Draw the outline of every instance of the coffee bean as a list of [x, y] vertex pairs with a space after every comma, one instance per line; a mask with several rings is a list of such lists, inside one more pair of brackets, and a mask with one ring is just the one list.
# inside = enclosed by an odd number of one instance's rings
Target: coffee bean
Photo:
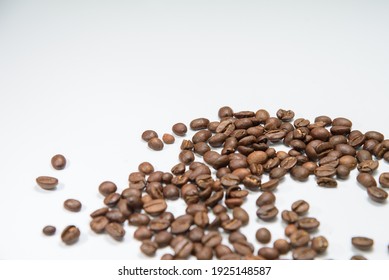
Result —
[[111, 209], [110, 211], [106, 213], [106, 217], [112, 222], [124, 223], [123, 222], [125, 221], [127, 217], [122, 214], [118, 209]]
[[256, 213], [258, 218], [263, 219], [261, 220], [268, 221], [273, 219], [277, 216], [278, 212], [278, 209], [272, 204], [268, 204], [261, 206]]
[[41, 176], [36, 178], [36, 183], [42, 188], [46, 190], [51, 190], [55, 189], [58, 184], [58, 179], [53, 177], [47, 176]]
[[339, 164], [347, 166], [350, 170], [353, 170], [357, 165], [357, 160], [354, 156], [348, 155], [344, 155], [346, 156], [341, 156], [339, 159]]
[[201, 228], [205, 228], [209, 223], [209, 218], [207, 213], [202, 211], [200, 212], [196, 212], [194, 216], [194, 222], [197, 226]]
[[381, 174], [379, 178], [379, 182], [381, 186], [385, 188], [389, 188], [389, 172], [385, 172]]
[[109, 208], [108, 207], [105, 207], [98, 209], [91, 213], [90, 216], [91, 218], [95, 218], [101, 216], [105, 216], [106, 214], [109, 210]]
[[349, 176], [350, 172], [350, 170], [347, 166], [343, 165], [339, 165], [336, 169], [336, 173], [337, 177], [341, 179], [345, 179]]
[[227, 106], [225, 106], [221, 107], [218, 111], [218, 115], [220, 119], [232, 117], [233, 115], [233, 109], [231, 107]]
[[231, 249], [227, 246], [222, 244], [218, 244], [220, 245], [217, 245], [214, 249], [215, 254], [218, 259], [221, 259], [223, 256], [228, 255], [233, 253]]
[[206, 129], [210, 121], [208, 119], [204, 118], [199, 118], [192, 120], [190, 123], [190, 128], [193, 130], [197, 130]]
[[290, 249], [290, 245], [288, 241], [284, 239], [278, 239], [273, 243], [273, 247], [280, 253], [278, 254], [286, 254], [288, 253]]
[[204, 229], [199, 227], [194, 227], [189, 231], [188, 238], [193, 242], [200, 242], [202, 238], [204, 235]]
[[327, 249], [328, 247], [328, 243], [327, 239], [323, 236], [317, 236], [319, 237], [314, 237], [311, 242], [311, 247], [316, 253], [320, 254], [324, 253]]
[[157, 247], [161, 248], [165, 247], [169, 245], [173, 238], [173, 236], [170, 232], [166, 231], [159, 231], [154, 237], [154, 242], [159, 246]]
[[292, 224], [298, 221], [299, 217], [297, 213], [293, 211], [284, 210], [281, 214], [282, 220], [289, 224]]
[[131, 214], [128, 220], [129, 224], [135, 226], [144, 226], [149, 224], [150, 220], [150, 219], [147, 215], [139, 213], [134, 213], [132, 214]]
[[141, 162], [143, 163], [139, 164], [138, 168], [139, 172], [141, 172], [148, 175], [152, 173], [153, 171], [154, 173], [154, 168], [152, 164], [148, 162]]
[[142, 245], [141, 243], [140, 249], [142, 253], [148, 256], [154, 256], [158, 248], [158, 244], [156, 242], [149, 240], [143, 240]]
[[303, 214], [307, 213], [310, 207], [309, 203], [304, 200], [298, 200], [294, 202], [291, 207], [291, 210], [295, 212], [299, 215], [303, 215]]
[[145, 130], [142, 134], [141, 138], [145, 141], [147, 142], [151, 140], [153, 138], [157, 138], [158, 136], [158, 135], [155, 131], [151, 130]]
[[51, 163], [54, 169], [59, 170], [61, 170], [65, 168], [66, 164], [66, 159], [63, 155], [59, 154], [55, 154], [51, 159]]
[[361, 255], [355, 255], [353, 256], [352, 256], [350, 260], [366, 260], [368, 259]]
[[213, 252], [212, 248], [205, 246], [203, 246], [201, 250], [196, 254], [196, 258], [199, 260], [211, 260], [213, 257]]
[[56, 230], [57, 229], [53, 226], [49, 225], [47, 226], [45, 226], [42, 231], [43, 233], [44, 234], [48, 236], [51, 236], [55, 234]]
[[316, 257], [317, 253], [312, 249], [308, 247], [300, 247], [293, 250], [292, 255], [294, 260], [312, 260]]
[[333, 167], [326, 165], [325, 166], [321, 166], [317, 167], [314, 173], [316, 177], [331, 177], [335, 175], [336, 173], [336, 169]]
[[185, 124], [181, 123], [177, 123], [172, 126], [172, 131], [178, 136], [184, 136], [186, 134], [187, 130], [187, 126]]
[[193, 162], [195, 158], [194, 159], [194, 155], [193, 152], [192, 152], [188, 150], [184, 150], [180, 152], [179, 156], [179, 160], [183, 163], [187, 165], [188, 165]]
[[134, 233], [134, 238], [140, 241], [145, 240], [150, 240], [153, 234], [146, 226], [140, 226]]
[[260, 207], [269, 204], [274, 204], [276, 200], [276, 199], [275, 195], [271, 192], [263, 192], [258, 198], [256, 201], [256, 205]]
[[366, 237], [353, 237], [351, 241], [352, 241], [352, 245], [357, 248], [361, 250], [367, 250], [371, 249], [374, 243], [375, 242], [371, 239]]
[[248, 214], [243, 208], [239, 207], [234, 207], [233, 210], [232, 215], [233, 213], [233, 218], [240, 220], [242, 223], [242, 225], [247, 225], [249, 221], [249, 216]]
[[[290, 171], [291, 176], [295, 179], [300, 181], [304, 181], [308, 178], [310, 173], [309, 170], [301, 166], [294, 166]], [[317, 171], [317, 168], [316, 169]]]
[[179, 259], [186, 259], [191, 254], [194, 247], [193, 243], [189, 240], [185, 238], [180, 241], [174, 246], [175, 257]]
[[260, 187], [261, 191], [274, 191], [277, 187], [279, 183], [279, 179], [270, 179], [268, 182], [262, 183]]
[[222, 238], [221, 234], [215, 231], [210, 231], [210, 232], [204, 235], [201, 240], [202, 244], [205, 246], [213, 248], [222, 243]]
[[357, 167], [359, 172], [364, 172], [371, 173], [377, 169], [379, 165], [379, 163], [378, 161], [370, 160], [366, 160], [360, 163], [359, 163]]
[[154, 219], [150, 221], [149, 226], [149, 228], [153, 231], [158, 232], [164, 230], [165, 230], [170, 227], [171, 223], [170, 220], [164, 219], [160, 217]]
[[232, 244], [234, 249], [236, 253], [242, 256], [247, 256], [252, 255], [254, 251], [254, 247], [252, 244], [245, 240], [238, 240]]
[[273, 168], [269, 173], [269, 177], [272, 179], [280, 179], [284, 177], [286, 175], [287, 171], [287, 170], [281, 167], [275, 167], [277, 168]]
[[239, 229], [242, 225], [242, 222], [239, 220], [234, 218], [234, 219], [229, 220], [222, 222], [221, 227], [226, 231], [235, 231]]
[[367, 188], [367, 190], [368, 194], [371, 199], [377, 202], [381, 203], [385, 202], [388, 197], [388, 193], [384, 190], [375, 186], [371, 186], [373, 187]]
[[78, 212], [80, 211], [82, 206], [81, 202], [75, 199], [68, 199], [64, 201], [64, 208], [72, 212]]
[[166, 210], [167, 206], [167, 205], [164, 199], [155, 199], [148, 202], [143, 205], [143, 210], [144, 208], [145, 212], [152, 216], [157, 216], [161, 214]]
[[175, 141], [175, 137], [173, 135], [166, 133], [164, 135], [163, 133], [162, 140], [165, 144], [173, 144]]
[[271, 235], [270, 231], [266, 228], [261, 228], [257, 230], [256, 233], [255, 238], [256, 236], [257, 241], [263, 244], [269, 243], [271, 239]]
[[366, 188], [374, 187], [377, 186], [376, 180], [374, 178], [371, 174], [367, 173], [359, 173], [357, 177], [357, 181], [363, 186]]
[[289, 110], [279, 109], [276, 114], [279, 119], [283, 121], [289, 121], [293, 119], [295, 115], [295, 113], [291, 110]]
[[163, 188], [163, 196], [167, 199], [171, 200], [175, 200], [179, 198], [179, 190], [175, 185], [171, 184], [167, 185]]
[[116, 206], [116, 205], [120, 199], [121, 197], [121, 195], [117, 193], [112, 193], [108, 195], [107, 195], [104, 200], [104, 204], [107, 205], [107, 206], [112, 208], [112, 207]]
[[107, 217], [103, 216], [98, 216], [94, 218], [93, 219], [90, 223], [90, 228], [96, 233], [100, 233], [104, 231], [106, 226], [109, 224], [109, 220]]
[[321, 177], [317, 179], [317, 183], [318, 185], [319, 186], [327, 188], [333, 188], [337, 187], [337, 181], [335, 179], [327, 177]]
[[302, 247], [308, 244], [310, 240], [310, 236], [308, 232], [304, 230], [296, 230], [289, 236], [290, 240], [290, 243], [292, 247]]
[[80, 236], [80, 231], [77, 227], [73, 225], [68, 225], [63, 231], [61, 235], [61, 238], [63, 242], [67, 245], [71, 245], [77, 242]]
[[282, 160], [280, 164], [280, 167], [285, 168], [283, 169], [289, 170], [293, 168], [297, 163], [297, 158], [292, 156], [288, 157]]
[[98, 189], [101, 194], [106, 197], [107, 196], [110, 194], [115, 193], [117, 191], [117, 187], [116, 184], [110, 181], [104, 181], [99, 185]]
[[366, 139], [370, 140], [371, 139], [375, 140], [379, 142], [385, 141], [384, 140], [384, 135], [382, 133], [375, 131], [369, 131], [365, 133], [365, 135]]
[[124, 237], [125, 233], [125, 231], [122, 225], [118, 223], [114, 222], [112, 222], [107, 225], [106, 224], [105, 230], [112, 238], [119, 241]]
[[193, 216], [191, 215], [186, 214], [178, 217], [171, 223], [171, 233], [176, 234], [184, 233], [189, 230], [190, 226], [193, 224], [194, 220]]
[[265, 152], [261, 151], [255, 151], [251, 153], [250, 153], [247, 158], [247, 162], [249, 165], [254, 163], [257, 164], [263, 164], [267, 161], [268, 157], [268, 156]]
[[269, 247], [263, 247], [258, 250], [258, 255], [262, 256], [267, 260], [273, 260], [278, 259], [279, 255], [279, 253], [277, 249]]
[[161, 139], [160, 139], [156, 137], [153, 137], [155, 138], [151, 138], [148, 142], [148, 145], [152, 150], [159, 151], [163, 149], [164, 145]]
[[298, 230], [295, 224], [290, 224], [286, 226], [284, 231], [285, 235], [289, 237], [295, 232]]
[[305, 218], [301, 218], [297, 223], [297, 227], [300, 229], [302, 229], [308, 231], [312, 231], [318, 228], [320, 224], [320, 222], [315, 218], [303, 217]]

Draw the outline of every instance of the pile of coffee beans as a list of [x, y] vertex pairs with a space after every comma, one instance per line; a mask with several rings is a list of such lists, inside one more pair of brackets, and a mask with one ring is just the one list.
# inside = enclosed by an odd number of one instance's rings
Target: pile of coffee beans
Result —
[[[121, 240], [125, 234], [125, 223], [136, 228], [133, 237], [141, 242], [140, 249], [146, 256], [154, 256], [158, 249], [171, 246], [171, 253], [162, 255], [162, 259], [186, 259], [192, 256], [198, 259], [277, 259], [291, 251], [291, 256], [296, 260], [312, 259], [326, 251], [329, 245], [328, 240], [323, 236], [313, 236], [318, 230], [320, 223], [316, 218], [307, 216], [310, 206], [307, 201], [299, 200], [292, 203], [290, 208], [280, 212], [276, 205], [276, 197], [274, 192], [287, 174], [297, 181], [306, 181], [310, 176], [314, 176], [319, 187], [336, 189], [339, 179], [348, 179], [351, 170], [358, 169], [357, 182], [366, 189], [366, 194], [373, 202], [384, 203], [389, 195], [384, 188], [389, 188], [389, 172], [381, 173], [377, 184], [374, 174], [379, 165], [379, 160], [389, 161], [389, 142], [382, 133], [375, 131], [362, 132], [352, 129], [352, 121], [343, 117], [331, 118], [327, 116], [318, 116], [312, 121], [302, 118], [295, 119], [294, 111], [279, 109], [274, 117], [266, 110], [234, 112], [232, 108], [225, 106], [218, 110], [219, 119], [215, 122], [203, 117], [192, 120], [189, 125], [194, 134], [190, 139], [183, 139], [178, 154], [179, 162], [168, 171], [157, 171], [150, 162], [142, 162], [136, 171], [128, 175], [128, 187], [119, 192], [115, 183], [107, 181], [101, 183], [97, 190], [104, 196], [104, 206], [91, 213], [90, 228], [97, 233], [106, 233], [116, 240]], [[256, 253], [254, 245], [239, 230], [250, 223], [244, 204], [248, 195], [257, 195], [257, 217], [265, 222], [271, 221], [280, 215], [285, 226], [285, 239], [277, 239], [272, 246], [261, 247]], [[176, 140], [172, 134], [163, 133], [162, 141], [154, 130], [145, 130], [140, 137], [155, 151], [163, 150], [164, 144], [173, 144]], [[373, 240], [366, 237], [353, 237], [352, 242], [355, 248], [365, 250], [373, 247]], [[79, 235], [79, 230], [72, 225], [62, 233], [65, 244], [72, 244]], [[261, 245], [271, 242], [271, 232], [266, 228], [258, 228], [254, 236]], [[169, 201], [181, 199], [186, 203], [185, 213], [169, 213]], [[37, 182], [43, 189], [53, 189], [58, 182], [54, 177], [38, 177]], [[172, 125], [172, 133], [183, 138], [189, 130], [183, 122]], [[71, 211], [77, 211], [82, 204], [70, 199], [64, 206]], [[66, 161], [59, 158], [51, 161], [60, 169]], [[277, 143], [283, 143], [290, 151], [276, 151]], [[227, 233], [230, 246], [223, 243], [222, 232]], [[263, 174], [268, 174], [269, 179], [263, 182]], [[358, 254], [351, 259], [365, 259]], [[196, 157], [203, 159], [196, 162]]]

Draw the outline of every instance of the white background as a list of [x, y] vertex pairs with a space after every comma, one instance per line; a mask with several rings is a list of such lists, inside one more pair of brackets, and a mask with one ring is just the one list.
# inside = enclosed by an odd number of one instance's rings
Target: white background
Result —
[[[344, 116], [353, 120], [354, 128], [363, 131], [378, 130], [389, 136], [387, 123], [389, 60], [389, 2], [383, 1], [71, 1], [0, 1], [0, 218], [0, 259], [144, 259], [139, 250], [140, 243], [132, 238], [133, 228], [126, 226], [127, 234], [123, 242], [116, 242], [106, 235], [96, 235], [89, 228], [89, 213], [104, 205], [96, 187], [104, 180], [112, 180], [122, 189], [126, 187], [129, 173], [136, 170], [139, 163], [146, 160], [152, 162], [157, 169], [167, 171], [176, 163], [181, 138], [160, 152], [151, 151], [139, 137], [144, 129], [155, 129], [160, 135], [170, 131], [172, 124], [181, 121], [188, 124], [192, 118], [203, 117], [216, 120], [218, 107], [229, 105], [236, 111], [266, 109], [274, 115], [279, 108], [295, 110], [297, 116], [313, 120], [316, 115]], [[316, 234], [328, 237], [330, 246], [323, 258], [348, 259], [355, 254], [362, 254], [371, 259], [388, 259], [389, 228], [387, 224], [389, 205], [376, 205], [368, 199], [364, 189], [356, 183], [354, 170], [349, 180], [340, 182], [337, 189], [320, 189], [312, 178], [307, 183], [298, 183], [287, 177], [277, 190], [277, 207], [281, 210], [288, 209], [296, 199], [305, 199], [311, 203], [310, 215], [318, 218], [322, 224]], [[283, 226], [280, 217], [273, 223], [265, 223], [256, 219], [256, 193], [251, 195], [245, 205], [251, 216], [251, 225], [242, 229], [258, 250], [260, 246], [254, 239], [255, 230], [266, 225], [272, 232], [274, 240], [283, 237]], [[82, 231], [80, 242], [70, 247], [60, 242], [60, 231], [68, 224], [76, 224]], [[374, 250], [366, 253], [353, 249], [350, 240], [355, 235], [369, 236], [375, 240]], [[35, 185], [35, 178], [41, 175], [55, 176], [61, 181], [57, 191], [43, 191]], [[61, 152], [69, 159], [65, 171], [56, 171], [50, 165], [50, 157]], [[66, 198], [77, 198], [84, 204], [81, 213], [72, 213], [63, 209], [62, 204]], [[42, 236], [41, 229], [47, 224], [57, 225], [58, 233], [52, 237]], [[183, 202], [178, 201], [167, 208], [178, 216], [183, 212]], [[388, 165], [381, 160], [380, 171], [389, 171]], [[157, 258], [170, 249], [158, 251]]]

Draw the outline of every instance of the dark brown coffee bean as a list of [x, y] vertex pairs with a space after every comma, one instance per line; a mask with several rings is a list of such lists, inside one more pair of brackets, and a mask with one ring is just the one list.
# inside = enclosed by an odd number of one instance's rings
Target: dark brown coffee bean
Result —
[[112, 193], [115, 193], [117, 191], [117, 187], [116, 184], [110, 181], [104, 181], [99, 185], [98, 189], [101, 194], [106, 197], [107, 196]]
[[144, 208], [145, 212], [152, 216], [157, 216], [161, 214], [166, 210], [167, 206], [167, 205], [164, 199], [155, 199], [148, 202], [143, 205], [143, 210]]
[[227, 106], [225, 106], [221, 107], [218, 111], [218, 115], [220, 119], [232, 117], [233, 115], [233, 109], [231, 107]]
[[280, 179], [284, 177], [286, 175], [287, 171], [287, 170], [281, 167], [275, 167], [277, 168], [273, 168], [269, 173], [269, 177], [272, 179]]
[[204, 229], [199, 227], [194, 227], [189, 231], [188, 238], [193, 242], [200, 242], [204, 235]]
[[214, 249], [215, 254], [218, 259], [221, 259], [223, 256], [228, 255], [233, 253], [231, 249], [227, 246], [222, 244], [218, 244], [220, 245], [217, 245]]
[[308, 244], [310, 240], [310, 236], [308, 232], [304, 230], [296, 230], [289, 236], [290, 240], [290, 243], [292, 247], [302, 247]]
[[308, 247], [300, 247], [295, 249], [294, 248], [292, 255], [294, 260], [312, 260], [316, 257], [317, 253], [312, 249]]
[[334, 126], [338, 126], [338, 125], [342, 126], [346, 126], [350, 127], [352, 126], [352, 122], [348, 119], [343, 117], [339, 117], [334, 119], [333, 118], [332, 125]]
[[66, 164], [66, 159], [63, 155], [59, 154], [55, 154], [51, 159], [51, 164], [55, 170], [61, 170], [65, 168]]
[[240, 207], [237, 207], [233, 208], [233, 218], [240, 220], [242, 223], [242, 225], [247, 225], [249, 221], [249, 217], [248, 213], [242, 208]]
[[175, 137], [173, 135], [166, 133], [164, 135], [163, 133], [162, 140], [165, 144], [173, 144], [175, 141]]
[[185, 259], [190, 256], [190, 255], [192, 252], [194, 247], [193, 243], [189, 240], [185, 238], [178, 242], [176, 246], [174, 246], [175, 257], [179, 259]]
[[303, 214], [307, 213], [310, 207], [309, 203], [304, 200], [298, 200], [294, 202], [291, 207], [291, 210], [295, 212], [299, 215], [303, 215]]
[[143, 140], [147, 142], [153, 138], [158, 137], [158, 135], [155, 131], [151, 130], [147, 130], [143, 132], [141, 137], [142, 137]]
[[181, 123], [177, 123], [173, 125], [172, 130], [176, 135], [180, 136], [184, 136], [186, 134], [187, 130], [187, 126], [185, 124]]
[[325, 252], [327, 250], [328, 246], [328, 240], [323, 236], [316, 236], [318, 237], [314, 237], [311, 242], [311, 247], [316, 253], [321, 254]]
[[385, 188], [389, 188], [389, 172], [385, 172], [381, 174], [379, 178], [379, 182], [381, 186]]
[[359, 163], [357, 167], [359, 172], [364, 172], [371, 173], [376, 170], [377, 170], [378, 166], [379, 166], [379, 162], [378, 161], [370, 160], [366, 160], [364, 161]]
[[229, 198], [224, 201], [226, 206], [231, 209], [235, 208], [236, 207], [240, 207], [243, 203], [243, 199], [239, 198]]
[[145, 240], [150, 240], [153, 234], [146, 226], [140, 226], [134, 233], [134, 238], [140, 241]]
[[166, 230], [171, 224], [171, 222], [169, 220], [159, 217], [150, 221], [149, 228], [153, 231], [157, 232], [159, 231]]
[[240, 183], [240, 178], [235, 175], [231, 174], [227, 174], [221, 178], [221, 184], [226, 187], [229, 187], [237, 185]]
[[368, 259], [361, 255], [355, 255], [353, 256], [352, 256], [350, 260], [366, 260]]
[[361, 250], [367, 250], [371, 249], [374, 243], [373, 239], [372, 239], [365, 237], [353, 237], [352, 240], [352, 245], [357, 248]]
[[289, 170], [293, 168], [297, 163], [297, 158], [295, 157], [289, 156], [291, 157], [288, 157], [282, 160], [280, 164], [280, 167], [285, 168], [283, 169]]
[[159, 248], [161, 248], [165, 247], [169, 245], [173, 238], [173, 235], [169, 232], [165, 231], [161, 231], [157, 233], [154, 238], [154, 242], [158, 245]]
[[335, 179], [328, 177], [321, 177], [317, 179], [317, 182], [318, 186], [324, 187], [327, 188], [333, 188], [337, 187], [337, 181]]
[[194, 152], [198, 154], [199, 155], [203, 156], [206, 152], [210, 151], [212, 149], [206, 144], [208, 143], [203, 142], [199, 142], [195, 144], [194, 145]]
[[263, 219], [261, 220], [268, 221], [273, 219], [277, 216], [278, 212], [278, 209], [272, 204], [267, 204], [260, 207], [259, 208], [256, 213], [258, 218]]
[[242, 256], [246, 256], [253, 255], [254, 250], [254, 246], [252, 244], [245, 240], [238, 240], [232, 244], [234, 249], [236, 253]]
[[330, 117], [326, 116], [320, 116], [316, 117], [314, 121], [317, 122], [322, 122], [326, 125], [324, 126], [330, 126], [332, 123], [332, 119]]
[[372, 155], [369, 151], [365, 150], [358, 150], [356, 154], [358, 162], [362, 162], [366, 160], [372, 160]]
[[286, 254], [288, 253], [290, 249], [290, 245], [288, 241], [284, 239], [278, 239], [273, 243], [273, 247], [280, 253], [278, 254]]
[[351, 170], [353, 170], [357, 165], [357, 160], [354, 156], [348, 155], [346, 155], [339, 158], [339, 163], [340, 165], [344, 165], [350, 169]]
[[369, 131], [365, 133], [365, 136], [367, 140], [372, 139], [377, 141], [380, 142], [384, 141], [384, 135], [382, 133], [375, 131]]
[[261, 151], [255, 151], [251, 153], [250, 153], [247, 158], [247, 162], [249, 165], [254, 163], [257, 164], [263, 164], [267, 161], [268, 157], [268, 156], [265, 152]]
[[58, 179], [53, 177], [47, 176], [41, 176], [36, 178], [36, 183], [43, 189], [47, 190], [51, 190], [55, 189], [58, 184]]
[[143, 163], [139, 164], [138, 168], [139, 172], [141, 172], [148, 175], [148, 174], [152, 174], [150, 173], [154, 172], [154, 168], [152, 164], [148, 162], [141, 162]]
[[125, 234], [125, 231], [123, 227], [120, 223], [112, 222], [113, 223], [110, 223], [105, 227], [105, 231], [114, 239], [118, 241], [122, 240]]
[[149, 240], [143, 240], [142, 245], [141, 243], [140, 249], [142, 253], [148, 256], [154, 256], [158, 248], [158, 244], [156, 242]]
[[258, 198], [256, 201], [256, 205], [260, 207], [269, 204], [274, 204], [276, 200], [276, 199], [275, 195], [271, 192], [263, 192]]
[[108, 207], [105, 207], [98, 209], [91, 213], [90, 216], [92, 218], [94, 218], [100, 216], [105, 216], [105, 215], [109, 210], [109, 208]]
[[49, 225], [47, 226], [45, 226], [42, 231], [44, 235], [45, 234], [47, 236], [51, 236], [55, 234], [56, 230], [57, 229], [53, 226]]
[[191, 215], [186, 214], [178, 217], [171, 223], [171, 233], [173, 234], [177, 234], [184, 233], [189, 230], [190, 226], [193, 224], [194, 220], [193, 216]]
[[304, 181], [308, 178], [310, 173], [309, 170], [301, 166], [294, 166], [290, 171], [291, 176], [295, 179], [300, 181]]
[[131, 214], [128, 220], [129, 224], [135, 226], [144, 226], [149, 224], [150, 222], [150, 218], [145, 214], [138, 213], [134, 213], [132, 214]]
[[210, 121], [208, 119], [204, 118], [199, 118], [192, 120], [190, 123], [190, 128], [193, 130], [197, 130], [206, 129]]
[[257, 230], [256, 233], [255, 238], [256, 236], [257, 241], [263, 244], [265, 244], [269, 243], [271, 239], [271, 235], [270, 231], [266, 228], [261, 228]]
[[175, 185], [171, 184], [167, 185], [163, 188], [163, 194], [165, 198], [171, 200], [175, 200], [179, 198], [179, 190]]
[[279, 183], [279, 179], [270, 179], [268, 182], [262, 183], [260, 187], [261, 191], [272, 191], [276, 189]]
[[107, 205], [107, 206], [112, 208], [113, 207], [117, 204], [121, 197], [121, 195], [117, 193], [112, 193], [108, 195], [107, 195], [104, 200], [104, 204]]
[[338, 144], [335, 146], [335, 150], [339, 151], [344, 155], [349, 155], [354, 156], [356, 155], [356, 151], [355, 148], [354, 148], [348, 144]]
[[123, 215], [122, 212], [117, 209], [111, 209], [110, 211], [106, 213], [106, 217], [112, 222], [115, 222], [122, 223], [126, 220], [127, 216]]
[[78, 212], [80, 211], [82, 206], [81, 202], [75, 199], [68, 199], [64, 201], [64, 208], [72, 212]]
[[193, 162], [195, 158], [194, 159], [194, 155], [193, 152], [192, 152], [188, 150], [184, 150], [180, 152], [179, 156], [179, 160], [183, 163], [187, 165], [188, 165]]
[[363, 186], [367, 188], [374, 187], [378, 186], [376, 181], [372, 175], [368, 173], [359, 173], [357, 177], [357, 181]]
[[263, 257], [267, 260], [273, 260], [278, 259], [279, 255], [279, 253], [277, 249], [269, 247], [263, 247], [258, 250], [258, 255], [262, 256]]
[[385, 202], [388, 197], [388, 193], [384, 190], [375, 186], [374, 186], [367, 188], [367, 191], [370, 198], [375, 201], [378, 202], [382, 203]]
[[80, 236], [80, 231], [77, 227], [73, 225], [68, 225], [63, 231], [61, 235], [61, 238], [63, 242], [67, 245], [71, 245], [77, 242]]
[[341, 179], [345, 179], [348, 178], [349, 174], [350, 174], [350, 170], [347, 166], [343, 165], [339, 165], [336, 169], [336, 173], [337, 177]]
[[109, 221], [107, 217], [103, 216], [99, 216], [94, 218], [93, 219], [90, 223], [90, 227], [94, 232], [99, 233], [103, 232], [105, 229], [105, 228], [109, 223]]
[[317, 167], [314, 173], [316, 177], [331, 177], [335, 175], [336, 173], [336, 169], [333, 167], [326, 165], [325, 166], [321, 166]]
[[205, 212], [196, 212], [194, 216], [194, 222], [197, 226], [201, 228], [205, 228], [209, 223], [209, 218], [207, 213]]
[[284, 210], [281, 214], [282, 220], [289, 224], [292, 224], [298, 221], [299, 217], [297, 213], [293, 211]]
[[339, 165], [339, 161], [337, 157], [335, 156], [328, 156], [328, 155], [325, 157], [320, 159], [319, 161], [319, 165], [322, 166], [330, 166], [334, 168], [335, 168]]
[[152, 138], [148, 141], [148, 147], [152, 149], [152, 150], [159, 151], [163, 149], [164, 145], [161, 139], [160, 139], [156, 137]]
[[320, 223], [317, 219], [313, 218], [305, 217], [306, 218], [302, 218], [297, 222], [297, 226], [300, 230], [301, 229], [308, 231], [312, 231], [318, 228], [320, 224]]

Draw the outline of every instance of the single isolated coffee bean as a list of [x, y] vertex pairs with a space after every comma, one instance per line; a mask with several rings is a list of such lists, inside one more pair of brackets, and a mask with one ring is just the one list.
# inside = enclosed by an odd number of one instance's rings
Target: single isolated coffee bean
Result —
[[187, 131], [187, 126], [185, 124], [181, 123], [177, 123], [173, 125], [172, 130], [177, 136], [185, 136], [185, 135]]
[[368, 187], [367, 191], [370, 198], [375, 201], [381, 203], [385, 202], [388, 197], [388, 193], [384, 190], [380, 188], [374, 186], [369, 188]]
[[75, 199], [68, 199], [64, 201], [64, 208], [72, 212], [78, 212], [80, 211], [82, 206], [81, 202]]
[[314, 237], [311, 242], [311, 247], [315, 252], [319, 254], [323, 253], [327, 250], [328, 246], [328, 242], [326, 238], [323, 236], [316, 236], [318, 237]]
[[377, 186], [377, 183], [375, 179], [371, 174], [362, 172], [363, 173], [359, 173], [357, 177], [357, 181], [363, 186], [366, 188], [374, 187]]
[[49, 225], [47, 226], [45, 226], [42, 231], [43, 233], [44, 234], [48, 236], [51, 236], [55, 234], [56, 230], [57, 229], [53, 226]]
[[55, 189], [58, 184], [58, 179], [53, 177], [47, 176], [41, 176], [36, 178], [36, 183], [43, 189], [47, 190], [51, 190]]
[[352, 241], [352, 245], [357, 248], [361, 250], [368, 250], [372, 247], [374, 243], [373, 239], [372, 239], [365, 237], [353, 237], [351, 241]]
[[265, 244], [269, 243], [271, 239], [271, 235], [270, 231], [266, 228], [261, 228], [256, 231], [256, 235], [255, 235], [258, 242]]
[[304, 200], [297, 200], [292, 204], [291, 209], [293, 211], [299, 215], [302, 215], [308, 212], [310, 206], [309, 203]]
[[66, 164], [66, 158], [64, 156], [60, 154], [55, 154], [51, 159], [51, 163], [54, 169], [59, 170], [61, 170], [65, 168]]
[[61, 235], [61, 238], [63, 242], [67, 245], [71, 245], [77, 242], [80, 236], [80, 231], [77, 227], [73, 225], [68, 225], [63, 231]]
[[173, 144], [175, 141], [175, 139], [173, 135], [166, 133], [164, 135], [163, 133], [162, 139], [165, 144]]
[[98, 189], [101, 194], [106, 197], [107, 196], [112, 193], [115, 193], [117, 191], [117, 187], [116, 184], [110, 181], [104, 181], [99, 185]]
[[271, 192], [263, 192], [258, 198], [256, 201], [256, 205], [259, 207], [263, 206], [267, 204], [274, 204], [276, 200], [276, 199], [275, 195]]
[[152, 138], [148, 141], [148, 145], [152, 150], [159, 151], [163, 149], [164, 145], [163, 143], [159, 138], [155, 137], [153, 138]]

